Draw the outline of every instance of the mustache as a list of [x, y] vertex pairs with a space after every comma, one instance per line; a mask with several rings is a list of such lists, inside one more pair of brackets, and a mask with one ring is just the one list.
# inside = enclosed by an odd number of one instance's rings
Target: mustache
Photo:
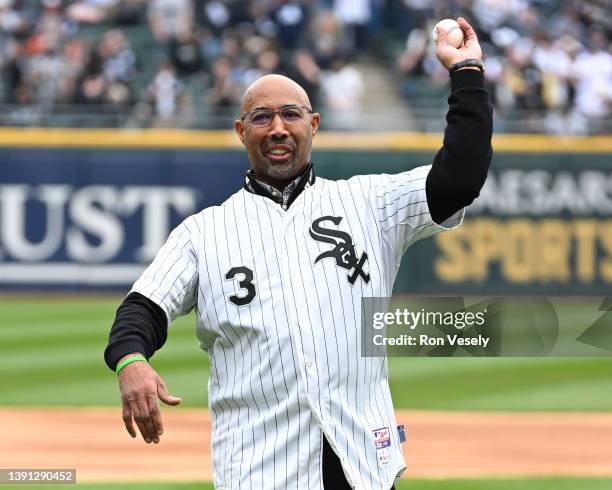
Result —
[[262, 148], [264, 152], [267, 152], [274, 148], [282, 147], [286, 147], [286, 149], [292, 152], [296, 150], [296, 146], [295, 142], [287, 139], [279, 140], [274, 141], [266, 142]]

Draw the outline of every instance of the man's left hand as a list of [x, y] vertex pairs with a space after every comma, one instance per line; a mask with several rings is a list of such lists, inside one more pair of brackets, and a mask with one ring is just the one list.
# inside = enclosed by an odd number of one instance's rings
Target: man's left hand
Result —
[[438, 26], [437, 31], [436, 54], [441, 63], [448, 69], [454, 64], [467, 59], [482, 59], [482, 51], [475, 32], [471, 25], [463, 17], [459, 17], [457, 21], [464, 35], [464, 43], [458, 48], [453, 47], [447, 43], [447, 32]]

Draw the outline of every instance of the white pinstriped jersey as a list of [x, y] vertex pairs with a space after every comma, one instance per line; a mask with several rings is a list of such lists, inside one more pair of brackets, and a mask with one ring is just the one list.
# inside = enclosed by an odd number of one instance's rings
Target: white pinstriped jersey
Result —
[[[267, 197], [240, 190], [221, 205], [207, 208], [180, 224], [132, 289], [152, 300], [164, 309], [169, 321], [197, 307], [197, 333], [201, 347], [209, 352], [211, 371], [208, 388], [213, 427], [214, 487], [221, 489], [322, 489], [322, 442], [323, 432], [341, 461], [347, 480], [355, 489], [388, 490], [405, 467], [388, 386], [386, 358], [361, 357], [361, 297], [390, 297], [402, 254], [411, 243], [460, 223], [462, 210], [439, 226], [431, 220], [424, 191], [429, 165], [399, 174], [358, 176], [340, 182], [316, 178], [286, 210]], [[389, 428], [390, 446], [385, 458], [376, 448], [374, 429]]]

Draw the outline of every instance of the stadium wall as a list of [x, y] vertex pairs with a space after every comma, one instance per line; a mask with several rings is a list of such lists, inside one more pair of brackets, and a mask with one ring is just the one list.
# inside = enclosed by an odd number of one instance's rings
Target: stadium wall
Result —
[[[0, 133], [0, 285], [4, 289], [127, 289], [162, 244], [170, 230], [186, 216], [206, 206], [218, 204], [240, 188], [249, 161], [232, 132], [3, 129]], [[468, 220], [459, 229], [422, 242], [409, 249], [398, 274], [395, 290], [403, 292], [445, 294], [491, 293], [540, 294], [607, 294], [612, 283], [612, 146], [610, 137], [560, 138], [529, 135], [496, 136], [492, 171], [480, 198], [467, 211]], [[316, 138], [313, 156], [318, 175], [334, 179], [369, 173], [396, 172], [429, 163], [442, 141], [442, 135], [391, 133], [346, 134], [322, 133]]]

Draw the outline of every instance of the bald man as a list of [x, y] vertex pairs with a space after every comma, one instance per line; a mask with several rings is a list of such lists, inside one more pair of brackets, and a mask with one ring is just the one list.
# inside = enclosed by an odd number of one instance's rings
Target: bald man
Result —
[[[303, 88], [293, 81], [281, 75], [267, 75], [254, 82], [244, 94], [241, 106], [242, 117], [235, 121], [235, 129], [248, 154], [256, 179], [281, 191], [298, 176], [302, 174], [310, 161], [312, 142], [319, 125], [320, 115], [312, 111], [309, 99]], [[278, 108], [281, 124], [271, 124], [274, 114], [270, 112], [270, 108]]]
[[491, 159], [492, 110], [483, 82], [481, 52], [476, 35], [464, 18], [457, 19], [467, 40], [459, 50], [448, 45], [445, 32], [438, 31], [437, 56], [450, 73], [451, 91], [444, 142], [431, 164], [394, 175], [362, 175], [338, 182], [316, 177], [310, 153], [320, 120], [303, 89], [289, 78], [272, 74], [259, 79], [245, 92], [235, 130], [247, 152], [251, 165], [242, 188], [222, 204], [202, 210], [178, 226], [119, 307], [105, 353], [106, 364], [118, 373], [126, 431], [136, 438], [135, 422], [146, 443], [158, 443], [163, 430], [158, 400], [173, 406], [179, 403], [147, 361], [165, 342], [169, 323], [195, 308], [198, 344], [209, 354], [211, 369], [208, 391], [212, 422], [212, 443], [215, 487], [219, 489], [346, 489], [389, 490], [405, 467], [388, 384], [386, 358], [361, 357], [361, 298], [390, 296], [402, 253], [414, 242], [459, 225], [465, 208], [481, 191]]

